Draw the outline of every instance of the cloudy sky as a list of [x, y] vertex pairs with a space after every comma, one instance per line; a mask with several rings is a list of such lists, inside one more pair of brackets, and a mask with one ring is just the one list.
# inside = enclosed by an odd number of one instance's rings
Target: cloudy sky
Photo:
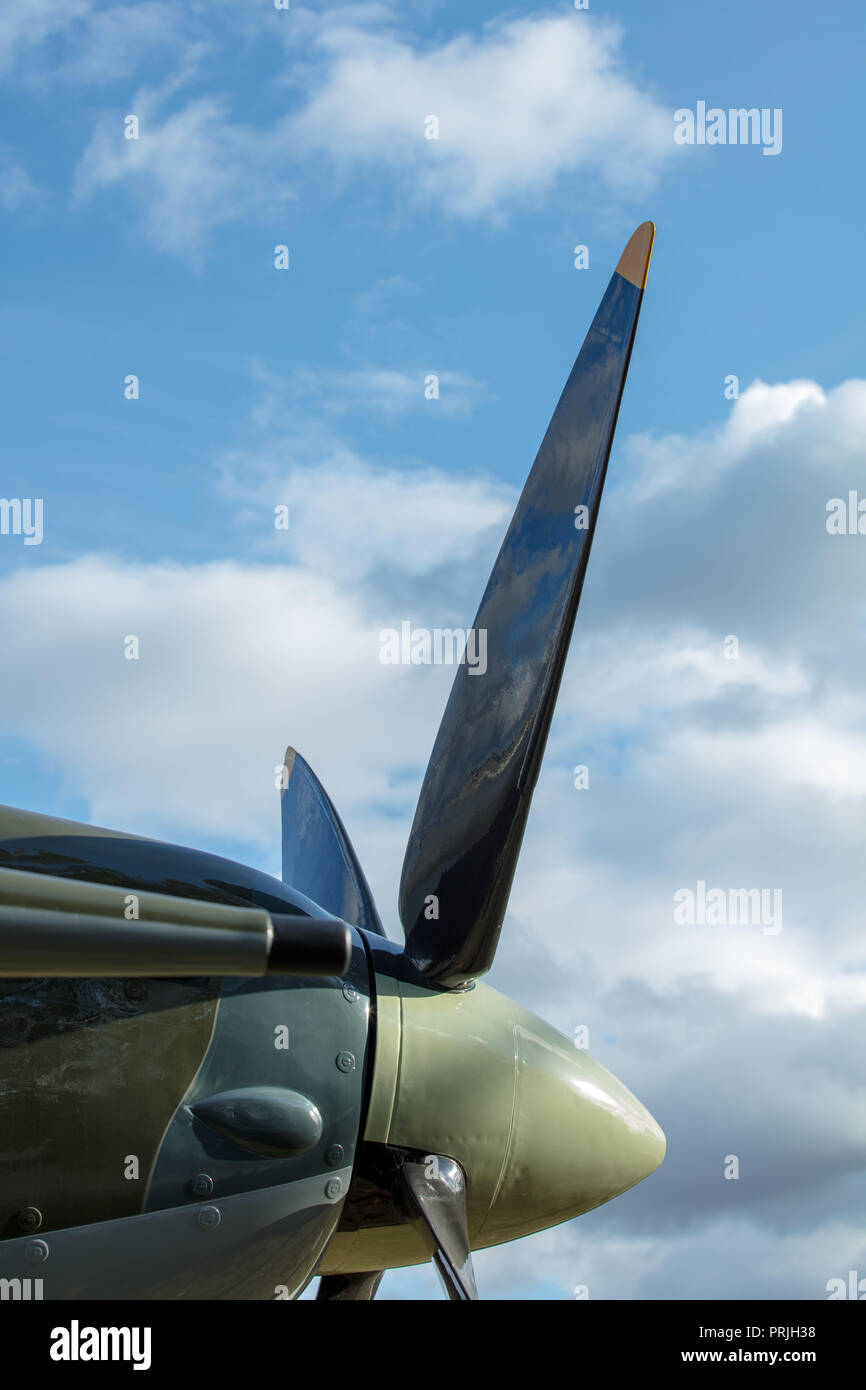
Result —
[[[866, 376], [862, 295], [862, 8], [845, 0], [819, 12], [805, 1], [651, 6], [627, 0], [500, 9], [492, 3], [310, 4], [18, 0], [0, 16], [0, 207], [4, 215], [2, 368], [3, 496], [44, 499], [42, 544], [0, 534], [2, 801], [210, 848], [279, 872], [279, 813], [273, 773], [290, 741], [309, 759], [342, 811], [393, 937], [402, 851], [452, 673], [447, 668], [382, 666], [377, 635], [386, 626], [467, 627], [549, 416], [621, 249], [637, 222], [655, 220], [657, 243], [581, 612], [492, 982], [571, 1034], [588, 1025], [592, 1052], [642, 1099], [669, 1135], [665, 1165], [641, 1187], [575, 1223], [476, 1257], [484, 1297], [568, 1299], [583, 1284], [593, 1298], [824, 1298], [828, 1279], [866, 1272], [866, 959], [861, 906], [866, 896], [866, 537], [827, 532], [827, 502], [866, 489]], [[676, 923], [673, 894], [697, 886], [780, 893], [781, 927]], [[674, 112], [699, 104], [776, 112], [777, 154], [758, 144], [676, 144]], [[439, 1296], [430, 1270], [387, 1275], [381, 1297]], [[123, 659], [127, 635], [139, 637], [140, 660]]]

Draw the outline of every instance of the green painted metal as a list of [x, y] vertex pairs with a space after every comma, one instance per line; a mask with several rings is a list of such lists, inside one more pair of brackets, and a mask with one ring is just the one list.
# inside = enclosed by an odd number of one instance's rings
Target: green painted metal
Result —
[[[482, 983], [464, 992], [435, 992], [376, 975], [377, 994], [388, 1022], [388, 1049], [377, 1052], [366, 1140], [455, 1158], [466, 1174], [469, 1236], [473, 1250], [499, 1244], [571, 1219], [613, 1198], [651, 1173], [665, 1156], [665, 1138], [657, 1123], [626, 1087], [589, 1054], [527, 1010]], [[424, 1262], [429, 1256], [415, 1232], [406, 1225], [336, 1233], [321, 1266], [324, 1273], [345, 1273]], [[394, 1047], [393, 1029], [399, 1029], [399, 1045]]]
[[[91, 825], [37, 812], [0, 805], [0, 842], [21, 840], [36, 836], [45, 837], [68, 837], [79, 836], [92, 838], [137, 839], [145, 838], [120, 831]], [[8, 854], [9, 867], [14, 867], [14, 850]], [[0, 862], [7, 863], [6, 854], [0, 856]]]
[[[59, 1231], [38, 1239], [38, 1262], [33, 1257], [34, 1240], [30, 1237], [0, 1242], [0, 1278], [12, 1281], [41, 1280], [40, 1297], [46, 1300], [275, 1300], [295, 1298], [303, 1290], [340, 1216], [341, 1198], [328, 1196], [321, 1181], [314, 1177], [201, 1203]], [[351, 1169], [342, 1168], [333, 1177], [346, 1189]]]
[[210, 903], [145, 891], [129, 892], [125, 888], [6, 868], [0, 870], [0, 978], [52, 976], [91, 977], [169, 975], [264, 975], [268, 967], [272, 928], [269, 914], [261, 909]]
[[20, 1236], [19, 1212], [30, 1205], [42, 1212], [42, 1231], [132, 1215], [141, 1212], [148, 1176], [169, 1122], [208, 1049], [216, 1011], [216, 988], [209, 980], [44, 980], [0, 981], [0, 1237]]
[[[212, 1178], [214, 1200], [236, 1193], [318, 1177], [324, 1189], [337, 1168], [351, 1167], [361, 1127], [368, 1060], [370, 981], [366, 954], [359, 933], [352, 931], [354, 947], [349, 971], [343, 979], [276, 978], [224, 981], [211, 1045], [197, 1073], [188, 1075], [188, 1087], [166, 1130], [153, 1170], [146, 1201], [147, 1210], [162, 1209], [190, 1201], [189, 1181], [202, 1171]], [[317, 1141], [298, 1156], [261, 1157], [224, 1138], [196, 1119], [192, 1109], [225, 1092], [252, 1086], [289, 1089], [308, 1099], [318, 1110], [322, 1123]]]
[[351, 949], [348, 926], [329, 916], [310, 916], [296, 911], [282, 913], [202, 901], [146, 891], [130, 892], [118, 886], [64, 879], [47, 874], [0, 868], [0, 978], [161, 976], [180, 978], [194, 975], [262, 977], [267, 973], [328, 976], [346, 969]]

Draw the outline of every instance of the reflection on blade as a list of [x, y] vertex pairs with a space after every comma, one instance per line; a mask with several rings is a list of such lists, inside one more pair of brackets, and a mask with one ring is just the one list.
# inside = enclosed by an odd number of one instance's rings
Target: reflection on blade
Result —
[[587, 565], [612, 440], [633, 343], [653, 235], [651, 222], [635, 232], [612, 278], [549, 425], [489, 581], [473, 626], [487, 651], [486, 672], [460, 665], [424, 780], [404, 861], [399, 908], [411, 959], [430, 979], [452, 987], [487, 970], [493, 959], [565, 661]]
[[422, 1161], [407, 1159], [400, 1168], [399, 1187], [410, 1220], [425, 1240], [448, 1296], [451, 1301], [469, 1301], [478, 1299], [468, 1235], [465, 1195], [465, 1181], [462, 1169], [455, 1161], [439, 1155], [429, 1155]]

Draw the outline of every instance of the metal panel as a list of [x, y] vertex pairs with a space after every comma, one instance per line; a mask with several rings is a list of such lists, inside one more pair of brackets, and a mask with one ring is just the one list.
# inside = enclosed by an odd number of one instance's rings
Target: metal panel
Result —
[[[294, 1298], [302, 1290], [327, 1243], [341, 1212], [342, 1198], [327, 1196], [323, 1181], [317, 1177], [229, 1197], [221, 1200], [58, 1231], [43, 1238], [22, 1238], [0, 1243], [0, 1279], [30, 1281], [24, 1296], [49, 1300], [248, 1299]], [[331, 1174], [346, 1190], [351, 1170], [343, 1167]], [[33, 1280], [42, 1282], [34, 1292]]]
[[[178, 1205], [191, 1200], [191, 1183], [202, 1173], [211, 1179], [213, 1198], [319, 1175], [326, 1182], [339, 1167], [352, 1166], [362, 1118], [370, 1001], [368, 961], [359, 935], [353, 930], [352, 966], [344, 979], [303, 979], [294, 977], [226, 982], [221, 995], [213, 1038], [208, 1053], [169, 1125], [155, 1163], [146, 1201], [148, 1211]], [[192, 1112], [225, 1093], [251, 1087], [288, 1089], [309, 1100], [322, 1117], [320, 1138], [299, 1156], [261, 1156], [216, 1132]]]
[[[353, 930], [352, 965], [344, 978], [227, 979], [220, 985], [211, 980], [55, 980], [0, 982], [0, 1175], [2, 1183], [0, 1278], [44, 1277], [44, 1297], [119, 1298], [264, 1298], [282, 1283], [293, 1297], [309, 1278], [339, 1216], [349, 1183], [364, 1107], [370, 1004], [369, 970], [361, 937]], [[240, 1090], [261, 1093], [264, 1087], [308, 1099], [322, 1121], [292, 1146], [282, 1131], [266, 1153], [241, 1145], [193, 1115], [190, 1105]], [[249, 1198], [229, 1234], [199, 1229], [195, 1212], [204, 1198], [221, 1212], [243, 1194]], [[51, 1269], [22, 1266], [24, 1245], [32, 1238], [48, 1243]], [[161, 1220], [129, 1225], [142, 1209]], [[130, 1157], [136, 1158], [135, 1177], [128, 1177]]]

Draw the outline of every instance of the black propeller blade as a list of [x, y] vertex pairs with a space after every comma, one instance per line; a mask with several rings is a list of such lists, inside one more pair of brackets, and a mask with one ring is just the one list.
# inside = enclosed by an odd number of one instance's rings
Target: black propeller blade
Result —
[[340, 1275], [328, 1275], [320, 1278], [316, 1300], [333, 1301], [370, 1301], [374, 1299], [385, 1271], [373, 1271], [364, 1273]]
[[422, 1160], [407, 1159], [399, 1169], [398, 1190], [410, 1220], [427, 1244], [449, 1299], [453, 1301], [473, 1301], [478, 1299], [471, 1254], [467, 1223], [464, 1173], [456, 1162], [443, 1156], [429, 1155]]
[[607, 465], [646, 280], [654, 229], [648, 221], [634, 232], [613, 275], [549, 425], [491, 575], [475, 621], [477, 655], [486, 634], [486, 671], [460, 664], [423, 783], [403, 865], [399, 902], [408, 956], [430, 981], [452, 988], [488, 970], [494, 956], [564, 666], [590, 552]]
[[367, 882], [343, 824], [329, 796], [308, 764], [291, 746], [286, 752], [284, 782], [281, 800], [282, 834], [282, 879], [327, 911], [353, 925], [384, 936], [384, 931]]

